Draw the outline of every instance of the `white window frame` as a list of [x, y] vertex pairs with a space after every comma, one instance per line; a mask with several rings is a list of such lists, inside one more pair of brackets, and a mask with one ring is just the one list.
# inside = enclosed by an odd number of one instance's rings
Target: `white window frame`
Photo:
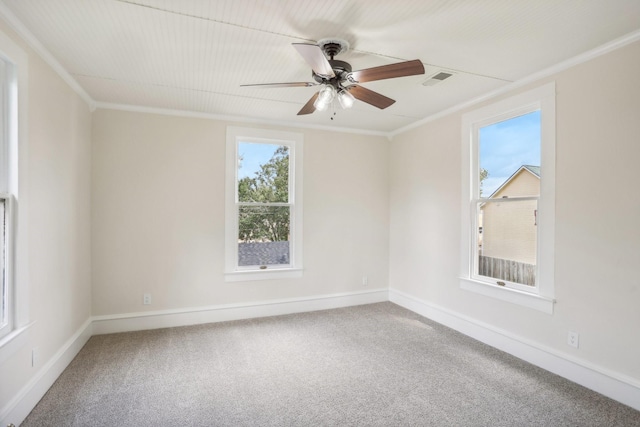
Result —
[[[264, 129], [227, 126], [226, 152], [225, 205], [225, 281], [237, 281], [260, 280], [302, 277], [303, 265], [302, 236], [303, 225], [302, 198], [302, 176], [303, 134], [291, 132]], [[238, 265], [238, 214], [239, 204], [237, 198], [238, 172], [237, 164], [238, 158], [238, 147], [240, 142], [285, 145], [289, 147], [289, 203], [291, 207], [290, 244], [290, 264], [283, 266], [271, 266], [267, 269], [251, 268]]]
[[27, 117], [28, 56], [16, 43], [0, 31], [0, 58], [6, 65], [3, 93], [1, 97], [5, 133], [0, 136], [0, 160], [4, 173], [0, 180], [0, 193], [7, 202], [7, 232], [6, 279], [8, 283], [8, 324], [0, 337], [0, 362], [11, 356], [27, 342], [29, 329], [33, 323], [29, 321], [28, 233], [28, 193], [27, 174], [28, 156]]
[[4, 203], [4, 217], [2, 221], [4, 225], [4, 241], [0, 241], [0, 245], [4, 246], [0, 250], [1, 271], [0, 272], [2, 282], [0, 285], [0, 304], [3, 304], [0, 308], [0, 340], [11, 333], [14, 328], [14, 311], [13, 296], [14, 292], [13, 267], [13, 241], [14, 228], [13, 209], [13, 197], [10, 193], [0, 193], [0, 198]]
[[[553, 313], [554, 296], [555, 178], [555, 83], [551, 82], [535, 89], [524, 92], [467, 113], [462, 116], [462, 176], [460, 286], [462, 289], [548, 313]], [[498, 286], [499, 279], [493, 279], [475, 274], [475, 253], [477, 246], [477, 215], [479, 163], [478, 133], [480, 128], [537, 110], [541, 110], [541, 186], [538, 200], [537, 229], [538, 233], [536, 287], [516, 286]]]

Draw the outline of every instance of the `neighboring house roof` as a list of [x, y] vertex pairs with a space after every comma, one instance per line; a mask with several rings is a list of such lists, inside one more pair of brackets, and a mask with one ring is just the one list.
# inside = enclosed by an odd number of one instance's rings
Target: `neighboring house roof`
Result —
[[277, 265], [289, 263], [289, 241], [277, 241], [275, 242], [240, 242], [238, 246], [238, 266], [259, 265]]
[[525, 170], [532, 174], [537, 178], [540, 179], [540, 166], [524, 165], [519, 168], [488, 197], [493, 198], [497, 194], [505, 187], [523, 170]]

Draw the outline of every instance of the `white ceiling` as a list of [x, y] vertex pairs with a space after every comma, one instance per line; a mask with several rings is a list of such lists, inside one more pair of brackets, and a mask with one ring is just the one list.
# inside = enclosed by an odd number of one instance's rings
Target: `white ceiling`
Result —
[[[13, 27], [24, 26], [99, 106], [144, 107], [270, 121], [301, 126], [329, 126], [388, 133], [495, 90], [640, 29], [640, 0], [629, 0], [301, 0], [0, 0]], [[295, 115], [318, 88], [245, 88], [240, 84], [311, 81], [311, 71], [291, 43], [314, 43], [323, 38], [347, 39], [352, 50], [335, 58], [350, 62], [354, 70], [419, 58], [425, 66], [426, 74], [361, 84], [398, 101], [384, 111], [358, 101], [351, 110], [338, 110], [333, 121], [329, 110], [305, 116]], [[441, 70], [453, 72], [455, 76], [435, 86], [422, 86], [427, 77]]]

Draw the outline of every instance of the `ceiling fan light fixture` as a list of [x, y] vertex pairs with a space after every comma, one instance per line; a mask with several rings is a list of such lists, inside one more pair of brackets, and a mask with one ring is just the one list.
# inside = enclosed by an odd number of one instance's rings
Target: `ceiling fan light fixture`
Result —
[[337, 95], [340, 105], [343, 109], [347, 109], [352, 107], [355, 100], [354, 96], [346, 89], [342, 89]]
[[297, 115], [307, 115], [317, 111], [323, 111], [331, 107], [335, 116], [335, 106], [334, 101], [336, 97], [342, 109], [350, 109], [356, 99], [369, 104], [379, 109], [384, 109], [394, 104], [394, 100], [374, 91], [359, 85], [359, 83], [424, 74], [425, 70], [422, 61], [418, 59], [400, 62], [354, 71], [349, 63], [333, 58], [338, 54], [348, 49], [349, 45], [346, 41], [335, 39], [323, 39], [316, 44], [304, 43], [292, 43], [294, 47], [311, 68], [314, 82], [295, 82], [254, 84], [241, 86], [282, 87], [306, 87], [320, 85], [320, 89], [310, 98], [298, 112]]
[[319, 111], [323, 111], [327, 109], [335, 97], [336, 91], [334, 87], [330, 85], [324, 85], [324, 87], [319, 91], [318, 96], [314, 104], [315, 109]]

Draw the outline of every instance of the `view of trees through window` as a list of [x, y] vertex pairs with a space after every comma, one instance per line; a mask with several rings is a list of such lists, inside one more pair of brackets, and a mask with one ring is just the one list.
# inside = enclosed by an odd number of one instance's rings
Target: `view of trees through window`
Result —
[[479, 145], [479, 153], [477, 215], [478, 232], [477, 241], [477, 266], [479, 275], [534, 287], [536, 278], [537, 232], [537, 210], [540, 191], [540, 111], [529, 113], [480, 128], [478, 137]]
[[238, 212], [238, 265], [243, 266], [257, 265], [261, 266], [290, 264], [290, 241], [291, 209], [289, 191], [289, 147], [284, 145], [242, 142], [238, 146], [238, 179], [237, 190]]

